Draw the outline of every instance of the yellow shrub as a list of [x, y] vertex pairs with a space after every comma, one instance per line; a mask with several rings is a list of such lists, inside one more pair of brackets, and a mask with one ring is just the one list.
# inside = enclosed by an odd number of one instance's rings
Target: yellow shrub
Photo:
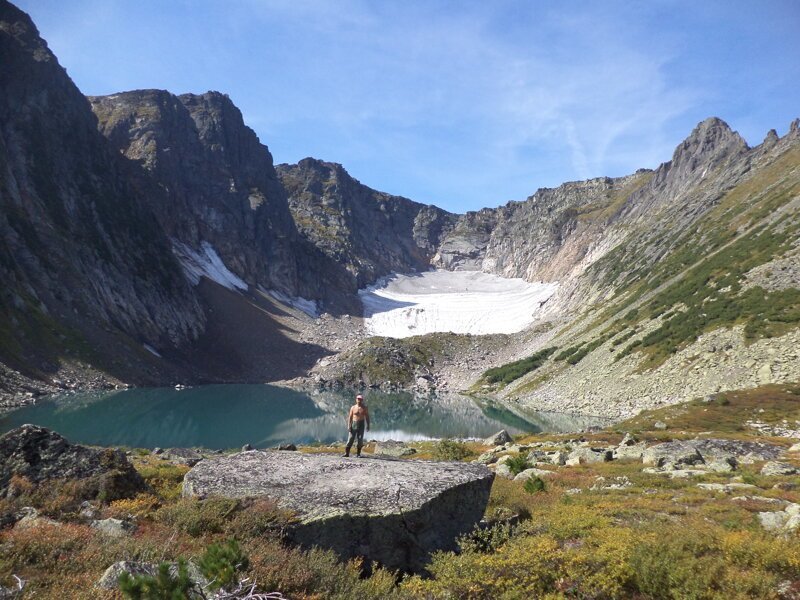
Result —
[[111, 517], [123, 518], [129, 515], [137, 517], [150, 517], [160, 506], [160, 502], [158, 498], [151, 494], [139, 494], [133, 498], [117, 500], [111, 503], [108, 511]]

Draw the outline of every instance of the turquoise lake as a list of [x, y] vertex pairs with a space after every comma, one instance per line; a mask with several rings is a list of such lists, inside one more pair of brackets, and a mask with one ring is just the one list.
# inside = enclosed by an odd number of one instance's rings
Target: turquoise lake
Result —
[[[247, 443], [262, 448], [290, 442], [297, 444], [329, 443], [346, 439], [345, 417], [354, 394], [333, 392], [306, 393], [269, 385], [209, 385], [179, 390], [168, 388], [143, 388], [120, 391], [79, 393], [46, 398], [0, 416], [0, 434], [25, 423], [31, 423], [55, 430], [73, 442], [106, 446], [153, 447], [203, 447], [211, 449], [237, 448]], [[576, 431], [589, 426], [604, 424], [600, 419], [551, 413], [526, 413], [456, 395], [419, 397], [406, 393], [367, 392], [364, 397], [371, 413], [372, 427], [366, 439], [407, 441], [449, 437], [485, 437], [504, 428], [511, 433], [550, 431]]]

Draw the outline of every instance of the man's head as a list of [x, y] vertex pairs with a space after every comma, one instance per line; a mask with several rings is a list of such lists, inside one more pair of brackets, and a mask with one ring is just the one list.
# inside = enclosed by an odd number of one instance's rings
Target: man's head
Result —
[[358, 404], [362, 404], [363, 402], [363, 396], [359, 394], [359, 395], [356, 396], [356, 403]]

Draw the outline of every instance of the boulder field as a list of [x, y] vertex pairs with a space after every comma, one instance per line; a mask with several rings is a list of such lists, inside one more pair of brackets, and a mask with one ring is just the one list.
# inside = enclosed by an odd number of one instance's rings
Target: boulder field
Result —
[[290, 535], [291, 540], [304, 547], [318, 546], [333, 549], [343, 558], [364, 557], [391, 569], [415, 572], [423, 571], [431, 553], [440, 550], [456, 550], [456, 537], [471, 531], [482, 517], [488, 501], [494, 475], [485, 465], [437, 462], [407, 461], [382, 458], [344, 458], [331, 455], [273, 451], [250, 451], [199, 462], [185, 477], [182, 491], [185, 497], [222, 496], [232, 498], [267, 496], [298, 517]]

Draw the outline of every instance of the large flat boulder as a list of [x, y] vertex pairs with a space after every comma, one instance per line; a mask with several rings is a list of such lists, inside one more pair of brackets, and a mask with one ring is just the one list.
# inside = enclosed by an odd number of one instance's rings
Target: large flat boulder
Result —
[[128, 461], [124, 453], [113, 449], [96, 449], [70, 443], [58, 433], [42, 427], [27, 424], [8, 432], [0, 437], [0, 497], [7, 495], [12, 476], [16, 475], [36, 484], [50, 480], [82, 480], [87, 497], [108, 501], [130, 497], [147, 488], [145, 482]]
[[233, 498], [269, 496], [282, 507], [295, 513], [298, 519], [290, 537], [303, 547], [317, 546], [333, 549], [343, 558], [364, 557], [392, 569], [421, 572], [433, 551], [455, 549], [455, 537], [471, 530], [483, 517], [494, 475], [484, 465], [371, 458], [344, 458], [328, 455], [262, 451], [251, 451], [203, 461], [185, 475], [183, 490], [184, 497], [223, 496]]

